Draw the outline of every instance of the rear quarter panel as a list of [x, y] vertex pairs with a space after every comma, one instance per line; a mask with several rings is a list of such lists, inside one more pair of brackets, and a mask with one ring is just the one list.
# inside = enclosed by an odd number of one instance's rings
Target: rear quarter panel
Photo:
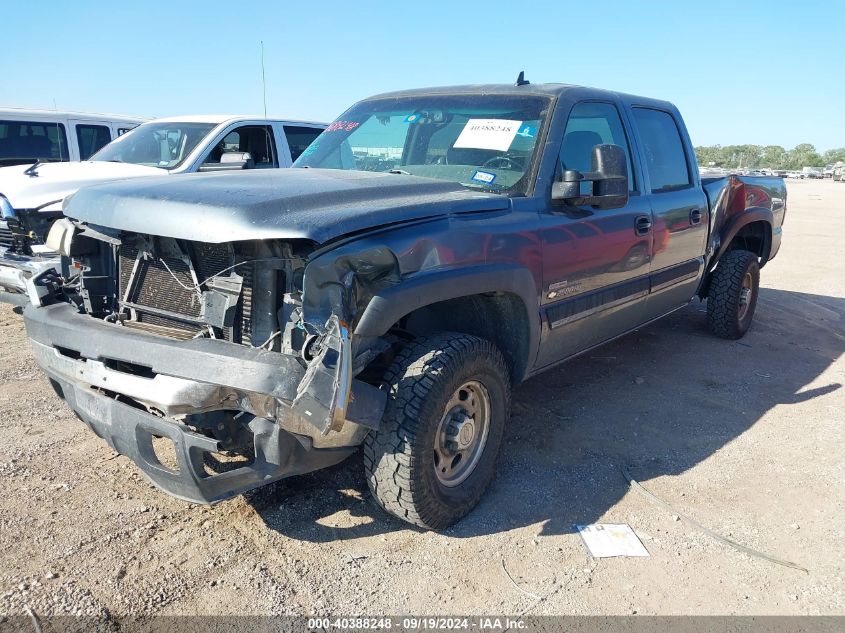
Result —
[[729, 245], [731, 240], [742, 227], [754, 221], [767, 221], [772, 227], [771, 242], [769, 252], [764, 259], [772, 259], [776, 253], [779, 243], [786, 212], [787, 189], [783, 179], [779, 177], [731, 176], [716, 178], [702, 178], [702, 185], [707, 195], [710, 207], [710, 236], [708, 244], [708, 257], [711, 268]]

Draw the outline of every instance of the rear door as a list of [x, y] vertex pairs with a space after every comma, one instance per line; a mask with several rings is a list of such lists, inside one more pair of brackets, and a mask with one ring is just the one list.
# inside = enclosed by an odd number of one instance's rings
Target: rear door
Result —
[[621, 146], [626, 152], [629, 171], [629, 201], [623, 208], [602, 210], [559, 203], [551, 204], [542, 218], [543, 266], [543, 290], [542, 305], [547, 333], [538, 358], [538, 367], [547, 366], [634, 328], [644, 320], [644, 303], [648, 292], [651, 251], [651, 213], [647, 196], [642, 195], [639, 176], [632, 160], [631, 142], [616, 103], [601, 101], [583, 101], [574, 105], [569, 115], [560, 150], [560, 170], [572, 169], [584, 172], [591, 171], [592, 149], [596, 144], [608, 143]]
[[677, 113], [653, 107], [634, 106], [631, 110], [640, 151], [646, 189], [654, 217], [650, 293], [647, 303], [648, 318], [658, 317], [688, 302], [696, 292], [703, 270], [705, 248], [708, 230], [708, 204], [700, 183], [691, 150], [684, 141], [686, 136]]

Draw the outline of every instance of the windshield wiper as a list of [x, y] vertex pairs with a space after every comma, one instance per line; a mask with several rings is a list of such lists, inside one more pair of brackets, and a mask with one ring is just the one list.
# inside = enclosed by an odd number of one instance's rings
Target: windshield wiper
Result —
[[487, 185], [475, 183], [471, 183], [459, 182], [460, 185], [466, 188], [475, 190], [484, 191], [490, 193], [499, 194], [508, 189], [508, 187], [501, 185]]
[[388, 173], [394, 174], [407, 175], [413, 175], [409, 172], [401, 169], [395, 168], [388, 170]]
[[25, 169], [23, 173], [31, 177], [38, 177], [37, 169], [44, 163], [40, 158], [36, 162], [26, 169]]

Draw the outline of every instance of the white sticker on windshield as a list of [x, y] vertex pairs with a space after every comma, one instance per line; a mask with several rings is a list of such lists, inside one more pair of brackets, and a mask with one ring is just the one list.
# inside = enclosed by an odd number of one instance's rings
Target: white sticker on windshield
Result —
[[455, 148], [461, 148], [484, 149], [502, 151], [507, 151], [520, 128], [522, 121], [495, 119], [469, 119], [453, 146]]

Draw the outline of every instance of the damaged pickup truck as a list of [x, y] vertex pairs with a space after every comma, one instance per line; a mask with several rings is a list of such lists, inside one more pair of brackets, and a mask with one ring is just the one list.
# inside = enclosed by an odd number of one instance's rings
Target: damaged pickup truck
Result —
[[186, 500], [212, 503], [288, 476], [338, 463], [363, 444], [365, 470], [374, 498], [386, 511], [419, 526], [438, 529], [456, 522], [476, 505], [491, 480], [509, 411], [511, 389], [527, 378], [687, 305], [695, 296], [707, 300], [708, 323], [718, 336], [737, 339], [749, 328], [756, 304], [760, 270], [779, 250], [786, 194], [782, 179], [729, 177], [702, 181], [682, 119], [670, 103], [580, 87], [518, 83], [394, 92], [357, 103], [328, 128], [288, 170], [201, 174], [107, 184], [81, 190], [69, 199], [47, 242], [64, 256], [61, 270], [47, 271], [31, 281], [40, 288], [23, 315], [36, 358], [57, 392], [92, 430], [133, 461], [163, 490]]

